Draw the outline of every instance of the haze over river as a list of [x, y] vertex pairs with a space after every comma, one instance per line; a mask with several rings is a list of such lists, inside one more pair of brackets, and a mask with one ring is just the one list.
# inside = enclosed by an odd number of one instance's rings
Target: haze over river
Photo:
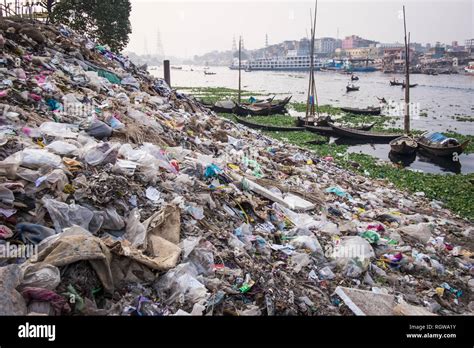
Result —
[[[474, 119], [474, 77], [463, 74], [432, 76], [413, 73], [410, 77], [410, 83], [419, 85], [409, 91], [414, 112], [419, 114], [412, 117], [411, 124], [412, 129], [446, 132], [451, 131], [467, 135], [474, 135], [474, 122], [460, 121], [458, 117]], [[384, 108], [382, 114], [394, 117], [385, 125], [395, 128], [403, 128], [403, 115], [404, 90], [399, 86], [390, 86], [389, 81], [394, 78], [400, 81], [404, 80], [404, 74], [385, 74], [381, 72], [357, 73], [359, 80], [354, 82], [361, 88], [356, 92], [346, 93], [346, 86], [350, 79], [350, 75], [334, 72], [316, 72], [316, 85], [319, 104], [324, 105], [358, 107], [376, 106], [380, 103], [376, 97], [383, 98], [392, 102], [393, 108]], [[242, 86], [244, 90], [270, 95], [277, 94], [278, 99], [291, 94], [294, 101], [305, 102], [308, 86], [308, 72], [279, 71], [256, 71], [248, 72], [242, 71]], [[238, 89], [238, 71], [223, 67], [212, 67], [208, 69], [216, 75], [204, 75], [204, 67], [184, 66], [182, 70], [171, 70], [171, 83], [173, 87], [224, 87]], [[454, 172], [469, 173], [474, 172], [474, 155], [462, 154], [460, 159], [461, 167], [452, 168], [428, 162], [418, 157], [409, 167], [427, 172]], [[388, 160], [388, 145], [352, 145], [349, 152], [362, 152]], [[163, 72], [160, 68], [151, 72], [162, 78]], [[401, 111], [399, 117], [397, 111]]]

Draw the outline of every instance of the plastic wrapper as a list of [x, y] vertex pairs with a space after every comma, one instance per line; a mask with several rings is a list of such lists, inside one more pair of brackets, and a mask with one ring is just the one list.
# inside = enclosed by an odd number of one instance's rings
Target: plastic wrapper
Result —
[[32, 169], [38, 169], [44, 167], [49, 167], [58, 168], [62, 166], [62, 161], [60, 157], [46, 150], [42, 149], [24, 149], [23, 152], [23, 157], [21, 163], [22, 166]]

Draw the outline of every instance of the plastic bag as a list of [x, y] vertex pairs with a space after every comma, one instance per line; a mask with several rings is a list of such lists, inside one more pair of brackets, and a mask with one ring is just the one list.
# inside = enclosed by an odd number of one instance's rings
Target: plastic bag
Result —
[[48, 122], [44, 122], [39, 128], [40, 133], [46, 136], [58, 137], [63, 138], [78, 138], [78, 132], [77, 134], [78, 127], [74, 125], [70, 124], [62, 123]]
[[56, 200], [43, 197], [42, 202], [44, 206], [47, 210], [53, 222], [56, 232], [60, 233], [64, 228], [73, 226], [74, 225], [80, 226], [86, 230], [89, 230], [89, 225], [92, 219], [93, 219], [94, 213], [88, 209], [79, 205], [74, 204], [68, 205], [68, 204], [56, 201]]
[[53, 153], [54, 153], [61, 156], [73, 156], [78, 155], [78, 147], [70, 143], [63, 141], [55, 141], [45, 147], [47, 148], [46, 149]]
[[308, 266], [311, 262], [311, 260], [308, 254], [302, 253], [294, 253], [291, 257], [290, 262], [292, 266], [295, 273], [299, 273], [302, 269], [304, 267]]
[[109, 163], [115, 163], [117, 159], [118, 150], [120, 146], [119, 144], [100, 143], [87, 151], [84, 157], [85, 161], [90, 165], [94, 166], [101, 165]]
[[371, 245], [364, 239], [358, 236], [346, 236], [342, 237], [340, 243], [334, 248], [332, 256], [335, 260], [338, 266], [342, 267], [344, 269], [349, 266], [351, 266], [356, 260], [361, 269], [366, 270], [368, 267], [371, 258], [375, 257], [374, 251]]
[[187, 261], [191, 262], [195, 267], [198, 273], [198, 274], [202, 274], [207, 276], [213, 274], [214, 270], [214, 257], [212, 251], [210, 250], [212, 246], [211, 246], [209, 242], [202, 242], [196, 246], [189, 255]]
[[173, 269], [167, 272], [164, 276], [160, 277], [155, 286], [155, 288], [161, 298], [165, 299], [165, 303], [169, 305], [173, 303], [181, 296], [187, 301], [191, 303], [200, 303], [206, 301], [210, 295], [205, 286], [195, 278], [198, 273], [194, 266], [190, 263], [182, 263]]
[[299, 236], [292, 240], [290, 244], [298, 248], [303, 248], [311, 250], [314, 253], [318, 254], [323, 255], [323, 250], [318, 240], [315, 236]]
[[30, 264], [25, 267], [23, 271], [23, 278], [20, 285], [21, 288], [27, 287], [40, 288], [44, 289], [53, 290], [59, 285], [61, 280], [60, 276], [60, 272], [58, 268], [54, 266], [50, 265], [34, 264]]
[[128, 85], [133, 87], [137, 89], [141, 88], [140, 87], [140, 85], [136, 79], [131, 75], [129, 75], [122, 79], [121, 84], [124, 85]]
[[44, 167], [50, 167], [57, 168], [61, 167], [62, 163], [61, 157], [58, 156], [43, 149], [27, 149], [23, 150], [23, 156], [21, 165], [31, 169], [38, 169]]
[[186, 212], [191, 215], [194, 219], [198, 220], [202, 220], [205, 216], [204, 215], [204, 211], [202, 207], [200, 206], [192, 205], [190, 205], [186, 207]]
[[130, 213], [127, 220], [126, 225], [126, 232], [124, 238], [128, 240], [132, 245], [132, 246], [137, 247], [141, 246], [145, 244], [147, 235], [146, 230], [144, 226], [140, 221], [140, 214], [138, 208], [134, 208]]
[[99, 120], [94, 120], [89, 127], [86, 132], [91, 136], [99, 140], [103, 139], [108, 138], [112, 135], [113, 129], [110, 127], [105, 123]]
[[103, 218], [103, 222], [101, 228], [107, 230], [112, 230], [117, 231], [122, 230], [125, 226], [125, 222], [123, 218], [117, 213], [116, 209], [112, 207], [108, 207], [105, 211], [101, 212], [101, 214]]

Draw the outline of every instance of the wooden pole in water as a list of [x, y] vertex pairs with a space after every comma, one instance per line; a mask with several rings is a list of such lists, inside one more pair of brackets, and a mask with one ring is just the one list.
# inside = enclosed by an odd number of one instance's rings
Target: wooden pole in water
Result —
[[317, 98], [315, 82], [314, 73], [314, 56], [315, 50], [314, 45], [316, 24], [317, 12], [317, 0], [316, 0], [315, 4], [315, 8], [314, 23], [313, 21], [312, 12], [310, 9], [311, 32], [310, 65], [310, 71], [308, 91], [308, 95], [306, 109], [306, 124], [308, 121], [308, 116], [315, 116], [315, 107], [319, 117], [319, 109], [317, 105]]
[[240, 35], [239, 40], [239, 78], [238, 95], [238, 102], [240, 105], [241, 101], [241, 54], [242, 42], [242, 38]]
[[403, 6], [404, 31], [405, 33], [405, 55], [406, 61], [405, 63], [406, 67], [405, 90], [405, 109], [404, 128], [407, 135], [410, 133], [410, 105], [409, 107], [410, 99], [410, 90], [409, 67], [409, 37], [407, 41], [406, 21], [405, 12], [405, 6]]
[[163, 64], [164, 66], [164, 78], [169, 87], [171, 87], [170, 74], [170, 61], [168, 60], [164, 60]]

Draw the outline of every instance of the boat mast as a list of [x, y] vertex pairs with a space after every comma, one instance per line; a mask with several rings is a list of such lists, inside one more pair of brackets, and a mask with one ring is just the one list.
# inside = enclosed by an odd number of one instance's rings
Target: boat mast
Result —
[[405, 33], [405, 57], [406, 61], [405, 63], [406, 67], [405, 90], [405, 109], [404, 128], [407, 135], [410, 133], [410, 109], [409, 105], [410, 101], [410, 91], [409, 68], [409, 36], [407, 41], [406, 19], [405, 14], [405, 6], [403, 6], [404, 31]]
[[308, 121], [308, 117], [313, 116], [314, 118], [315, 112], [315, 108], [319, 117], [319, 109], [317, 99], [317, 95], [315, 83], [314, 72], [314, 53], [315, 49], [314, 47], [316, 22], [317, 16], [317, 0], [316, 0], [315, 4], [315, 8], [314, 23], [313, 20], [312, 13], [310, 10], [311, 30], [311, 44], [310, 55], [311, 53], [310, 62], [310, 71], [309, 82], [307, 103], [306, 110], [306, 124]]
[[240, 105], [241, 101], [241, 54], [242, 42], [242, 38], [240, 35], [239, 40], [239, 80], [238, 97], [238, 102]]

